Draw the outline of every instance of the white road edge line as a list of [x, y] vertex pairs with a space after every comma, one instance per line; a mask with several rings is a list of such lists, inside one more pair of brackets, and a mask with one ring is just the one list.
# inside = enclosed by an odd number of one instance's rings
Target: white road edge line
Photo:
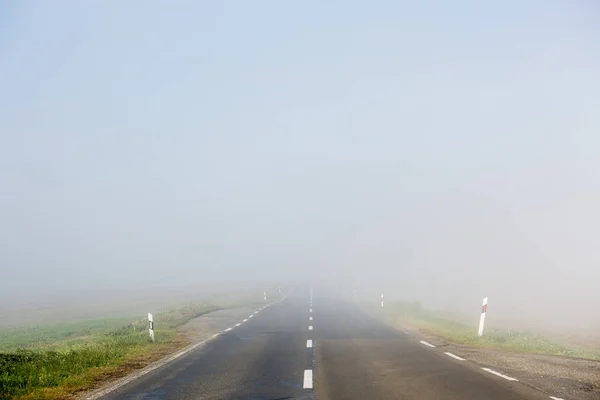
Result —
[[495, 375], [503, 378], [510, 381], [514, 381], [518, 382], [519, 381], [515, 378], [510, 377], [493, 370], [489, 368], [482, 368], [482, 370], [486, 371]]
[[449, 352], [445, 352], [445, 354], [457, 360], [464, 361], [465, 361], [465, 359], [454, 354]]
[[432, 344], [422, 340], [421, 339], [420, 343], [429, 347], [433, 348], [437, 347], [436, 346]]
[[243, 322], [247, 322], [248, 320], [249, 319], [244, 319]]
[[304, 375], [303, 388], [306, 389], [312, 389], [313, 387], [313, 371], [310, 369], [308, 369], [304, 371]]
[[228, 328], [224, 330], [224, 332], [228, 332], [232, 330], [232, 328]]
[[308, 328], [309, 330], [313, 330], [313, 326], [311, 324]]
[[237, 327], [241, 325], [241, 323], [238, 323], [234, 326]]
[[307, 342], [306, 347], [308, 348], [312, 348], [313, 346], [313, 341], [309, 339], [308, 341], [307, 339]]
[[556, 400], [564, 400], [564, 399], [552, 396], [548, 396], [551, 398], [549, 399]]

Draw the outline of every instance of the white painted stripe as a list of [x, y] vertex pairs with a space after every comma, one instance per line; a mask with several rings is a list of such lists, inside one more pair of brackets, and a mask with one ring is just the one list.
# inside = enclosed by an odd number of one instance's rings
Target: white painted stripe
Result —
[[312, 325], [308, 327], [309, 330], [313, 330], [313, 326]]
[[310, 307], [309, 312], [311, 312], [312, 314], [313, 310], [312, 307], [311, 309]]
[[436, 347], [436, 346], [432, 344], [425, 341], [420, 341], [421, 344], [422, 342], [422, 344], [433, 348]]
[[313, 387], [313, 371], [311, 370], [305, 370], [304, 373], [304, 377], [303, 388], [306, 389], [312, 389]]
[[310, 315], [309, 320], [312, 321], [313, 319], [312, 315], [311, 317]]
[[251, 315], [249, 316], [247, 317], [250, 318], [251, 318], [255, 315]]
[[445, 352], [445, 354], [455, 359], [462, 361], [466, 360], [465, 359], [449, 352]]
[[564, 399], [552, 396], [548, 396], [552, 399], [555, 400], [564, 400]]
[[248, 320], [249, 319], [244, 319], [243, 322], [247, 322]]
[[308, 341], [307, 339], [307, 342], [306, 347], [308, 348], [312, 348], [313, 346], [313, 341], [309, 339]]
[[225, 329], [225, 332], [228, 332], [232, 330], [232, 328], [229, 328]]
[[255, 311], [257, 312], [254, 312], [254, 314], [258, 314], [259, 311]]
[[240, 323], [238, 323], [234, 326], [237, 327], [238, 327], [242, 324]]
[[215, 338], [215, 337], [219, 336], [219, 333], [216, 333], [212, 335], [211, 338]]
[[482, 368], [482, 370], [486, 371], [495, 375], [503, 378], [510, 381], [518, 381], [517, 379], [510, 377], [500, 373], [489, 368]]

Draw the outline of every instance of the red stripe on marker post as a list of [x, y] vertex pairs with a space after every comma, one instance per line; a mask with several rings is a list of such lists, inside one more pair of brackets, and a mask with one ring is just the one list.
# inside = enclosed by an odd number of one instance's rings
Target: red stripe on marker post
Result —
[[487, 297], [483, 299], [481, 316], [480, 317], [480, 321], [479, 325], [478, 334], [479, 336], [483, 336], [484, 326], [485, 322], [485, 318], [487, 311], [488, 298]]

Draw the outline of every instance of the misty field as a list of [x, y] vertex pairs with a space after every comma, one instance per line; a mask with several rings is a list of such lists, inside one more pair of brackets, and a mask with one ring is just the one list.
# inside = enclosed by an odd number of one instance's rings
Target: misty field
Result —
[[20, 348], [27, 348], [31, 349], [41, 347], [45, 348], [57, 345], [62, 346], [69, 343], [75, 344], [87, 341], [96, 334], [118, 328], [131, 322], [131, 318], [122, 317], [124, 318], [112, 318], [83, 320], [67, 323], [63, 323], [54, 325], [15, 327], [0, 330], [0, 351], [9, 351]]
[[416, 328], [421, 332], [434, 334], [454, 343], [468, 345], [542, 354], [592, 359], [600, 359], [600, 350], [563, 343], [548, 338], [540, 334], [510, 330], [495, 329], [491, 327], [486, 329], [485, 335], [481, 337], [477, 336], [476, 328], [457, 321], [446, 315], [426, 308], [417, 302], [389, 302], [384, 309], [379, 311], [390, 321]]
[[89, 388], [114, 376], [121, 376], [128, 371], [138, 368], [187, 344], [187, 339], [178, 333], [177, 328], [194, 318], [221, 309], [234, 307], [259, 301], [259, 296], [251, 296], [234, 298], [224, 296], [214, 303], [189, 304], [183, 307], [169, 309], [154, 315], [156, 342], [149, 342], [147, 320], [142, 318], [134, 320], [123, 318], [99, 319], [59, 324], [50, 326], [11, 328], [0, 331], [0, 399], [63, 399], [79, 391]]

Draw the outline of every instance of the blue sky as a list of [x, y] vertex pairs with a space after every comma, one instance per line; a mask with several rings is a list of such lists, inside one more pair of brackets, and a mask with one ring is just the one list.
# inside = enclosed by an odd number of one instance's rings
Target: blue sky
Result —
[[[598, 276], [597, 237], [600, 163], [597, 159], [600, 123], [600, 8], [591, 1], [508, 1], [485, 4], [479, 1], [429, 2], [381, 1], [376, 2], [190, 1], [77, 2], [9, 1], [0, 5], [0, 264], [6, 271], [0, 290], [23, 293], [79, 287], [179, 284], [236, 277], [245, 280], [304, 278], [319, 272], [326, 279], [352, 275], [360, 269], [364, 280], [395, 282], [410, 297], [429, 297], [443, 303], [453, 285], [464, 285], [465, 301], [482, 293], [515, 291], [525, 297], [550, 295], [559, 283], [576, 301], [585, 301], [578, 293]], [[483, 272], [488, 288], [472, 287], [465, 281]], [[532, 294], [531, 284], [543, 287]]]

